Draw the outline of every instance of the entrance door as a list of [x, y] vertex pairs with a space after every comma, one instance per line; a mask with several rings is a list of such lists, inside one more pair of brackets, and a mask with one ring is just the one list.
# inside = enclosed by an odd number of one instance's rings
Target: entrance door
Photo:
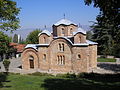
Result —
[[34, 69], [34, 60], [33, 56], [30, 56], [29, 60], [30, 68], [33, 69]]

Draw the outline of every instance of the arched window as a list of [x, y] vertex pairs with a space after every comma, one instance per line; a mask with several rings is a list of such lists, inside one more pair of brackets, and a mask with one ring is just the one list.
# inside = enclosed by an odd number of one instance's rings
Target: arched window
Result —
[[73, 29], [71, 27], [70, 29], [70, 34], [72, 34], [73, 33]]
[[60, 43], [59, 44], [59, 51], [62, 51], [62, 47]]
[[62, 51], [64, 51], [64, 44], [62, 42]]
[[43, 40], [43, 41], [46, 45], [47, 42], [46, 37], [44, 37]]
[[60, 57], [58, 54], [57, 59], [57, 64], [60, 65], [65, 65], [65, 56], [64, 55], [60, 55]]
[[65, 65], [65, 56], [63, 56], [63, 65]]
[[65, 34], [65, 31], [63, 27], [62, 30], [62, 34]]
[[62, 56], [60, 56], [60, 65], [62, 65]]
[[43, 54], [43, 60], [46, 61], [46, 54]]
[[57, 63], [59, 66], [60, 62], [60, 58], [61, 57], [57, 56]]
[[33, 69], [34, 67], [34, 57], [32, 56], [30, 56], [29, 59], [30, 68]]
[[79, 43], [81, 43], [81, 36], [79, 36]]
[[81, 55], [79, 53], [77, 56], [77, 59], [81, 59]]

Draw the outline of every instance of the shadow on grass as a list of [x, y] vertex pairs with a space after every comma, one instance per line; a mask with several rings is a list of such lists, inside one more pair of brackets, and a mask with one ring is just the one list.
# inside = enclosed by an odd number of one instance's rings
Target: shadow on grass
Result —
[[[104, 83], [104, 79], [108, 78], [113, 78], [114, 77], [109, 77], [108, 75], [108, 77], [105, 75], [106, 77], [102, 77], [102, 81], [101, 78], [99, 81], [99, 79], [102, 75], [95, 74], [93, 77], [93, 74], [88, 74], [84, 75], [86, 74], [82, 75], [80, 78], [80, 75], [76, 76], [76, 78], [55, 78], [57, 79], [53, 78], [55, 79], [51, 78], [45, 79], [43, 85], [42, 83], [42, 87], [43, 87], [47, 90], [90, 90], [88, 89], [93, 90], [114, 90], [112, 89], [118, 90], [118, 89], [120, 90], [120, 81], [116, 79], [115, 78], [112, 82], [112, 79], [111, 80], [111, 82], [107, 81], [109, 82], [105, 81]], [[115, 79], [116, 80], [118, 81], [116, 83]]]
[[7, 80], [7, 78], [8, 74], [4, 73], [0, 73], [0, 88], [6, 87], [7, 88], [12, 87], [10, 86], [4, 86], [4, 84], [2, 83], [7, 82], [11, 82]]
[[116, 72], [114, 73], [120, 72], [120, 64], [116, 64], [106, 63], [99, 63], [97, 66], [104, 69], [112, 71]]

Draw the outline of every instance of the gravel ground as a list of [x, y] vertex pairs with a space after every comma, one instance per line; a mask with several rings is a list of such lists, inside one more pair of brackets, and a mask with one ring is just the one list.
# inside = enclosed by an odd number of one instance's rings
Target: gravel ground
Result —
[[[107, 73], [113, 73], [111, 74], [116, 73], [120, 73], [120, 63], [116, 63], [106, 62], [102, 62], [97, 64], [97, 68], [92, 70], [92, 72], [104, 74]], [[22, 64], [21, 58], [14, 58], [10, 59], [11, 63], [10, 62], [9, 72], [20, 73], [24, 74], [27, 73], [32, 73], [37, 71], [35, 70], [22, 70], [20, 67]], [[5, 70], [3, 65], [1, 61], [0, 63], [0, 67], [1, 66], [0, 72], [4, 72]]]

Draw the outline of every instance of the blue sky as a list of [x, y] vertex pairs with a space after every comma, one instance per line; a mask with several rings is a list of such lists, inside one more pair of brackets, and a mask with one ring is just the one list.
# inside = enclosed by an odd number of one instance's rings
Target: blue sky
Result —
[[95, 21], [95, 19], [99, 12], [99, 9], [94, 8], [93, 5], [89, 6], [87, 6], [84, 4], [84, 0], [13, 0], [17, 2], [17, 6], [21, 8], [21, 10], [19, 16], [20, 20], [20, 24], [21, 28], [14, 32], [13, 34], [15, 33], [20, 34], [23, 38], [27, 36], [28, 34], [28, 33], [37, 28], [43, 29], [45, 25], [49, 28], [53, 26], [52, 25], [64, 17], [64, 12], [66, 16], [66, 19], [68, 19], [72, 21], [77, 24], [85, 25], [89, 25], [93, 24], [88, 21]]
[[52, 24], [63, 18], [63, 14], [65, 13], [66, 17], [66, 19], [69, 19], [73, 21], [78, 24], [79, 22], [82, 25], [90, 25], [89, 21], [95, 21], [95, 18], [98, 14], [99, 10], [95, 8], [92, 7], [94, 6], [87, 6], [84, 4], [84, 0], [15, 0], [13, 1], [17, 1], [18, 7], [21, 7], [21, 11], [19, 16], [20, 18], [21, 23], [20, 24], [22, 29], [33, 28], [43, 28], [45, 24], [46, 26], [47, 24], [47, 28], [48, 27], [52, 26]]

